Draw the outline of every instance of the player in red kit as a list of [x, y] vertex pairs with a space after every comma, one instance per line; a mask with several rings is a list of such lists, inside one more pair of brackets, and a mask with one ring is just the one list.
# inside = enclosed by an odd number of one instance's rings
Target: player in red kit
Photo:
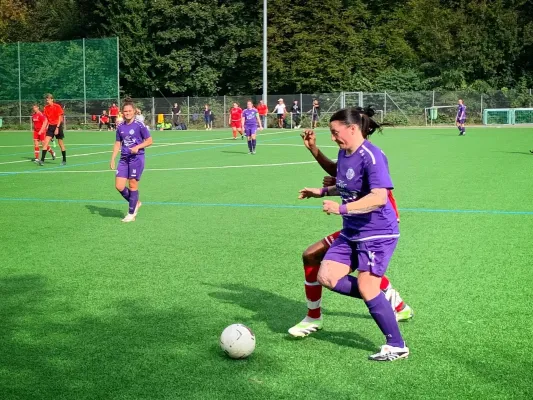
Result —
[[[39, 105], [35, 104], [33, 106], [33, 112], [32, 116], [33, 128], [34, 152], [34, 156], [35, 156], [33, 161], [38, 162], [39, 158], [41, 144], [45, 143], [44, 142], [46, 129], [46, 124], [47, 120], [44, 114], [39, 110]], [[47, 150], [51, 154], [53, 159], [55, 160], [55, 154], [53, 150], [48, 145]]]
[[54, 102], [54, 98], [51, 94], [47, 94], [45, 97], [47, 105], [44, 108], [44, 114], [47, 120], [46, 125], [46, 133], [41, 154], [41, 158], [38, 165], [43, 166], [47, 151], [49, 147], [49, 143], [52, 138], [56, 138], [61, 149], [63, 159], [60, 165], [66, 165], [66, 150], [64, 144], [64, 135], [62, 123], [64, 119], [64, 113], [62, 107], [58, 104]]
[[235, 102], [230, 110], [229, 123], [232, 129], [233, 136], [233, 140], [237, 138], [237, 132], [241, 134], [241, 139], [244, 139], [242, 127], [242, 112], [243, 110], [239, 107], [238, 103]]
[[112, 129], [116, 129], [117, 118], [119, 114], [119, 107], [114, 103], [113, 103], [109, 110], [110, 124], [110, 128]]

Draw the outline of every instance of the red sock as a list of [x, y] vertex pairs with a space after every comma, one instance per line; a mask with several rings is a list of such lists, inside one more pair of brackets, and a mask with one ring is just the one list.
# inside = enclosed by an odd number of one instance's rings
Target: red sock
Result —
[[380, 285], [380, 290], [384, 291], [385, 290], [389, 287], [390, 283], [389, 279], [385, 276], [383, 276]]
[[321, 309], [320, 307], [322, 291], [322, 286], [318, 283], [317, 278], [318, 273], [320, 266], [304, 266], [305, 280], [305, 290], [308, 306], [308, 311], [307, 316], [311, 318], [321, 318]]
[[55, 154], [51, 147], [49, 146], [48, 145], [47, 152], [48, 152], [52, 155], [55, 156]]
[[34, 146], [34, 151], [35, 159], [39, 159], [39, 156], [40, 150], [39, 146]]

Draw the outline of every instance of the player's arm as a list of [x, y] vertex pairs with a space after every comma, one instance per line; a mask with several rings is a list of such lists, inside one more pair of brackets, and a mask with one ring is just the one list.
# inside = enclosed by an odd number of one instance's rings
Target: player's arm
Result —
[[153, 143], [153, 139], [150, 135], [150, 137], [146, 138], [142, 143], [137, 146], [134, 147], [138, 150], [151, 146]]
[[47, 129], [49, 124], [48, 120], [45, 116], [40, 130], [38, 134], [41, 135], [42, 135], [42, 133], [46, 132]]
[[116, 155], [117, 157], [119, 150], [120, 152], [121, 145], [121, 141], [115, 141], [114, 148], [113, 146], [113, 151], [110, 163], [110, 169], [115, 170], [116, 165], [115, 163]]
[[241, 127], [243, 127], [244, 126], [245, 120], [244, 116], [242, 116], [241, 119]]
[[260, 130], [262, 130], [263, 129], [259, 113], [256, 114], [256, 119]]
[[153, 143], [153, 139], [150, 134], [148, 129], [145, 125], [142, 129], [141, 134], [143, 141], [142, 143], [130, 149], [131, 153], [133, 154], [137, 154], [140, 149], [143, 149], [152, 145]]
[[315, 159], [327, 174], [331, 176], [335, 177], [337, 172], [337, 163], [333, 161], [323, 154], [320, 150], [316, 145], [316, 137], [314, 131], [310, 130], [305, 130], [301, 135], [302, 138], [306, 147], [311, 153]]
[[318, 198], [326, 196], [338, 196], [339, 194], [338, 190], [337, 190], [336, 186], [328, 186], [330, 187], [316, 188], [305, 188], [299, 191], [299, 199], [314, 198]]
[[328, 214], [347, 215], [367, 214], [384, 206], [387, 202], [387, 195], [388, 189], [384, 188], [373, 188], [369, 194], [354, 202], [340, 205], [340, 204], [334, 201], [324, 200], [323, 205], [323, 211]]

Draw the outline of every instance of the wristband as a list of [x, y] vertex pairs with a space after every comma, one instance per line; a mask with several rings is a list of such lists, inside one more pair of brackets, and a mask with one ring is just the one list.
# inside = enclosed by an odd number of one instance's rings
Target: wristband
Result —
[[346, 215], [348, 214], [347, 205], [348, 204], [342, 204], [341, 206], [340, 204], [339, 211], [340, 215]]
[[320, 196], [323, 197], [327, 195], [328, 193], [328, 187], [322, 187], [321, 189]]

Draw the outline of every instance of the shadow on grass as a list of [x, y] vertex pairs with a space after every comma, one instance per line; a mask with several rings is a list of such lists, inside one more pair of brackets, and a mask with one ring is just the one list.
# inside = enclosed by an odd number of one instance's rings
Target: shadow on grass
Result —
[[532, 155], [531, 151], [498, 151], [499, 153], [512, 154], [519, 154], [524, 155], [533, 156], [533, 153]]
[[[211, 296], [223, 301], [239, 305], [239, 306], [255, 312], [254, 320], [264, 322], [273, 332], [287, 334], [286, 339], [295, 340], [286, 331], [301, 319], [305, 314], [305, 303], [289, 299], [270, 292], [259, 289], [238, 284], [228, 284], [220, 286], [216, 286], [205, 284], [222, 290], [208, 294]], [[353, 331], [338, 331], [328, 330], [326, 325], [326, 329], [313, 334], [313, 338], [343, 346], [356, 348], [371, 351], [376, 350], [377, 346], [371, 341], [365, 338]], [[329, 313], [325, 311], [325, 315], [333, 315], [346, 316], [365, 319], [370, 318], [367, 314], [335, 313]], [[375, 323], [371, 320], [365, 323]]]
[[86, 205], [86, 207], [90, 212], [92, 214], [97, 214], [103, 217], [112, 218], [122, 219], [126, 215], [125, 211], [121, 211], [116, 209], [113, 209], [91, 205]]
[[237, 154], [246, 154], [248, 153], [248, 149], [247, 151], [223, 151], [225, 150], [221, 151], [222, 153]]
[[189, 399], [234, 398], [252, 399], [281, 397], [267, 388], [251, 381], [250, 377], [267, 375], [279, 369], [276, 360], [264, 357], [236, 362], [223, 356], [218, 344], [219, 327], [210, 326], [208, 321], [198, 319], [193, 307], [153, 306], [143, 299], [128, 299], [104, 304], [94, 301], [94, 308], [84, 307], [82, 311], [72, 301], [67, 288], [50, 286], [49, 281], [38, 275], [25, 275], [0, 279], [0, 349], [0, 391], [2, 399]]

